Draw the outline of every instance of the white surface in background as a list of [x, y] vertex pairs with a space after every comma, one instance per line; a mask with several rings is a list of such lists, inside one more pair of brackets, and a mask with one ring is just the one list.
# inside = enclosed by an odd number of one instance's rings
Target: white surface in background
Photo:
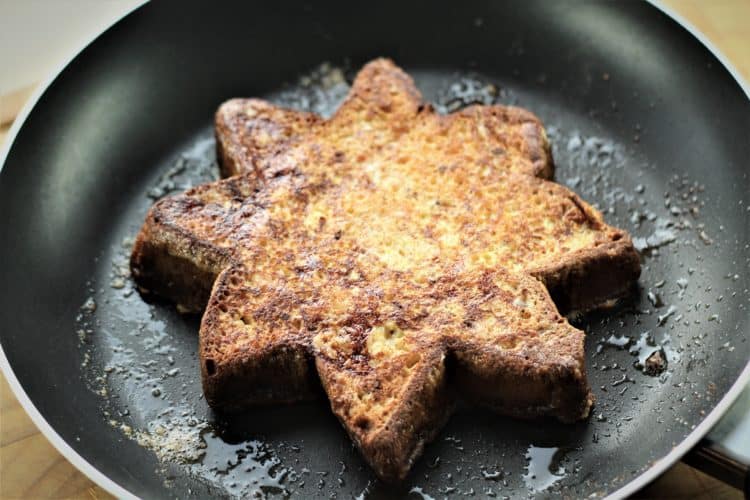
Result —
[[79, 50], [104, 28], [144, 0], [0, 0], [0, 95], [8, 94], [46, 78], [49, 73], [70, 57], [71, 53]]

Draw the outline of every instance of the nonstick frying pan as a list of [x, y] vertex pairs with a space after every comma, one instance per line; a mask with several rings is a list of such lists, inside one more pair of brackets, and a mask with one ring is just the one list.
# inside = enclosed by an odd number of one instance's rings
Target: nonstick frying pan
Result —
[[[96, 481], [120, 496], [171, 497], [268, 494], [309, 496], [508, 495], [620, 496], [635, 491], [677, 460], [714, 424], [749, 377], [750, 194], [750, 100], [726, 68], [699, 42], [661, 11], [646, 3], [492, 2], [390, 2], [309, 4], [296, 2], [213, 4], [187, 1], [149, 3], [124, 18], [93, 42], [53, 80], [17, 129], [0, 177], [0, 337], [6, 374], [22, 402], [55, 445]], [[426, 451], [404, 485], [390, 488], [378, 483], [356, 453], [324, 402], [266, 408], [228, 419], [212, 414], [201, 397], [196, 356], [198, 318], [179, 316], [169, 304], [143, 302], [127, 276], [128, 245], [154, 198], [216, 176], [210, 119], [220, 101], [237, 96], [262, 96], [290, 106], [330, 113], [346, 88], [345, 80], [368, 59], [381, 55], [393, 58], [413, 75], [426, 96], [446, 112], [471, 102], [503, 102], [527, 107], [544, 119], [554, 146], [558, 179], [598, 206], [609, 222], [629, 230], [643, 253], [643, 275], [632, 297], [614, 309], [573, 320], [587, 331], [588, 371], [597, 401], [590, 420], [574, 425], [514, 420], [463, 407]], [[645, 355], [660, 349], [669, 363], [665, 372], [650, 376], [640, 367]]]

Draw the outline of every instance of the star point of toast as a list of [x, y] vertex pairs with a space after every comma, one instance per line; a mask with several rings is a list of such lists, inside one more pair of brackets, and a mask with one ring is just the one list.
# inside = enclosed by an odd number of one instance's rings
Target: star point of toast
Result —
[[[554, 167], [543, 127], [534, 115], [517, 107], [473, 106], [443, 117], [423, 102], [410, 77], [388, 60], [378, 59], [361, 69], [345, 102], [330, 119], [282, 109], [260, 100], [229, 100], [216, 114], [217, 147], [223, 174], [232, 176], [159, 201], [150, 211], [135, 244], [130, 263], [139, 286], [174, 300], [185, 310], [204, 311], [200, 332], [200, 355], [204, 392], [210, 405], [222, 411], [240, 410], [255, 404], [289, 402], [315, 397], [320, 381], [338, 418], [379, 477], [390, 481], [404, 478], [423, 448], [450, 414], [455, 389], [472, 402], [518, 417], [552, 416], [568, 423], [587, 416], [592, 400], [585, 374], [584, 333], [568, 324], [558, 310], [587, 310], [626, 293], [640, 272], [639, 258], [626, 232], [606, 225], [600, 214], [568, 189], [549, 181]], [[446, 359], [454, 369], [446, 373]]]

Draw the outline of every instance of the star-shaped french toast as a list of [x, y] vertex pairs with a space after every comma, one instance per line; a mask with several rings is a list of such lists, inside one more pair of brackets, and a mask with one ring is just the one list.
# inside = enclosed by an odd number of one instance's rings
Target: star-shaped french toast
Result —
[[200, 357], [204, 392], [210, 405], [220, 411], [242, 410], [256, 404], [290, 402], [316, 397], [322, 384], [333, 411], [380, 479], [403, 479], [422, 449], [449, 416], [456, 396], [508, 415], [523, 417], [553, 416], [567, 423], [587, 417], [592, 401], [585, 374], [584, 333], [570, 325], [561, 313], [598, 307], [626, 293], [640, 273], [639, 258], [627, 233], [605, 224], [600, 214], [569, 190], [551, 181], [553, 165], [543, 126], [533, 114], [512, 106], [472, 106], [448, 115], [439, 115], [422, 99], [411, 78], [387, 59], [369, 62], [357, 75], [347, 99], [330, 119], [280, 108], [256, 99], [234, 99], [222, 105], [216, 115], [217, 147], [224, 179], [160, 201], [152, 206], [132, 253], [132, 274], [142, 288], [167, 297], [189, 312], [205, 310], [200, 329]]

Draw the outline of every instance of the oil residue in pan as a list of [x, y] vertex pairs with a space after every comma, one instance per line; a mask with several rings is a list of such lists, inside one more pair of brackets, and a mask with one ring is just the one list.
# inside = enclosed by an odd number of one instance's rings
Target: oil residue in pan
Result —
[[[590, 420], [572, 427], [548, 422], [543, 426], [462, 409], [416, 465], [406, 484], [391, 490], [375, 481], [329, 412], [325, 402], [263, 410], [226, 420], [214, 415], [203, 400], [197, 358], [198, 317], [181, 316], [170, 303], [145, 304], [129, 276], [128, 260], [133, 239], [150, 205], [159, 198], [217, 178], [213, 131], [208, 126], [159, 168], [143, 195], [123, 217], [108, 254], [102, 255], [89, 289], [91, 298], [82, 305], [78, 333], [89, 387], [102, 396], [102, 416], [129, 438], [152, 450], [160, 460], [164, 479], [179, 495], [221, 494], [231, 496], [355, 496], [363, 498], [411, 494], [414, 498], [450, 495], [503, 496], [517, 491], [575, 496], [605, 493], [623, 484], [650, 464], [637, 464], [628, 475], [601, 482], [590, 473], [595, 462], [606, 466], [612, 446], [623, 446], [637, 429], [637, 419], [647, 412], [654, 433], [678, 439], [698, 423], [694, 413], [682, 413], [679, 406], [687, 400], [704, 412], [713, 407], [714, 386], [704, 364], [707, 356], [730, 356], [743, 340], [721, 321], [728, 308], [745, 308], [748, 292], [732, 288], [740, 277], [734, 272], [718, 278], [707, 271], [703, 256], [719, 252], [727, 240], [720, 225], [707, 226], [701, 219], [701, 209], [709, 200], [702, 185], [684, 176], [657, 176], [656, 167], [637, 155], [637, 143], [646, 132], [634, 123], [632, 142], [613, 139], [595, 120], [561, 112], [559, 105], [538, 94], [513, 88], [473, 73], [415, 72], [416, 80], [440, 112], [449, 112], [469, 104], [520, 104], [537, 113], [546, 124], [556, 163], [556, 179], [602, 210], [607, 221], [630, 231], [643, 256], [643, 275], [632, 299], [612, 309], [572, 320], [587, 332], [587, 366], [597, 402]], [[346, 94], [348, 70], [325, 64], [267, 98], [282, 105], [330, 116]], [[653, 446], [653, 461], [672, 445], [667, 442], [662, 449]], [[719, 346], [713, 353], [706, 345]]]
[[534, 492], [539, 492], [547, 489], [563, 478], [567, 473], [566, 468], [559, 464], [561, 449], [557, 447], [541, 447], [530, 445], [525, 457], [528, 461], [523, 479], [527, 487]]

